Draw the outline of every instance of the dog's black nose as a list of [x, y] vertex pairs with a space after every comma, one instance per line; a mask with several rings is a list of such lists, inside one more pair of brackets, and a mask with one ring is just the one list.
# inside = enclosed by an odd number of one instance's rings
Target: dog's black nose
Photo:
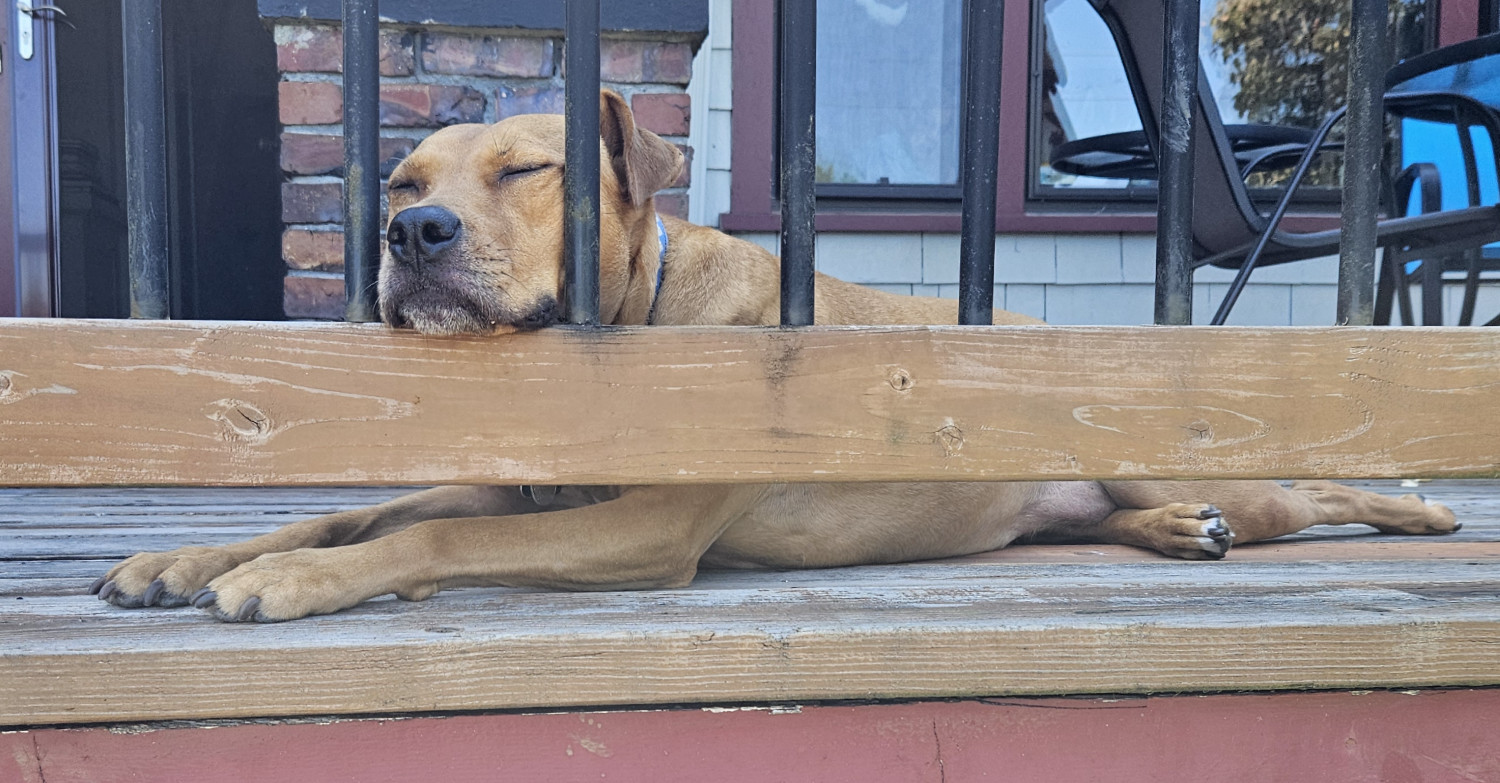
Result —
[[403, 210], [391, 219], [387, 233], [388, 246], [393, 258], [404, 264], [417, 265], [430, 260], [454, 243], [461, 231], [461, 222], [457, 215], [447, 209], [437, 206], [423, 206]]

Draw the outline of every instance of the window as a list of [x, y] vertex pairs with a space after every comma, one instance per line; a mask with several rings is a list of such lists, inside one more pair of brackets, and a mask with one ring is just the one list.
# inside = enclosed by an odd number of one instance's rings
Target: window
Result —
[[[963, 0], [818, 0], [817, 119], [817, 181], [833, 187], [820, 187], [819, 194], [880, 196], [880, 186], [949, 186], [929, 189], [931, 195], [956, 196], [959, 166], [961, 56]], [[906, 195], [919, 195], [921, 190], [902, 189]]]
[[[956, 166], [961, 122], [961, 59], [963, 0], [819, 0], [818, 129], [819, 229], [830, 231], [958, 231]], [[1154, 230], [1155, 183], [1150, 179], [1064, 178], [1045, 165], [1053, 146], [1064, 141], [1141, 128], [1113, 39], [1087, 0], [1005, 0], [997, 225], [1000, 232], [1148, 232]], [[734, 57], [730, 211], [721, 216], [720, 226], [731, 231], [774, 231], [779, 227], [775, 185], [775, 0], [737, 0], [733, 5]], [[1214, 14], [1227, 6], [1243, 17], [1308, 17], [1336, 5], [1323, 29], [1339, 42], [1346, 0], [1203, 0], [1202, 60], [1215, 97], [1229, 122], [1308, 126], [1308, 112], [1282, 115], [1244, 95], [1235, 63], [1216, 48]], [[1394, 51], [1412, 52], [1429, 43], [1436, 0], [1399, 0]], [[1302, 75], [1342, 76], [1323, 54], [1312, 51], [1297, 61]], [[1330, 81], [1305, 109], [1326, 110], [1326, 97], [1343, 95], [1342, 81]]]
[[[1200, 62], [1225, 126], [1257, 125], [1273, 131], [1279, 128], [1313, 128], [1345, 101], [1344, 49], [1347, 38], [1348, 0], [1207, 0], [1200, 4]], [[1060, 172], [1050, 165], [1058, 148], [1066, 142], [1140, 130], [1142, 126], [1117, 47], [1108, 29], [1087, 0], [1043, 0], [1033, 34], [1036, 42], [1032, 84], [1030, 194], [1031, 199], [1154, 200], [1155, 182], [1151, 170], [1127, 169], [1114, 178]], [[1425, 42], [1426, 0], [1399, 0], [1392, 4], [1391, 61], [1421, 51]], [[1337, 159], [1332, 159], [1311, 174], [1307, 185], [1331, 187], [1338, 183]], [[1276, 182], [1275, 172], [1257, 175]]]
[[1050, 164], [1053, 151], [1065, 142], [1122, 132], [1140, 131], [1142, 126], [1119, 53], [1110, 31], [1087, 0], [1048, 0], [1042, 4], [1039, 67], [1033, 68], [1033, 147], [1038, 153], [1031, 193], [1040, 197], [1055, 189], [1071, 191], [1123, 190], [1139, 181], [1058, 173]]

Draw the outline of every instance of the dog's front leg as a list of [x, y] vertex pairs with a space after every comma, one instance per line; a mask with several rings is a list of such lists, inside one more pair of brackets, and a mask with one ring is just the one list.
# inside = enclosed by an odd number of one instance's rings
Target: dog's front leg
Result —
[[[89, 591], [122, 608], [185, 606], [192, 595], [212, 579], [262, 555], [308, 548], [337, 547], [375, 539], [422, 521], [436, 518], [505, 515], [538, 510], [538, 505], [514, 487], [452, 486], [421, 491], [373, 506], [335, 513], [292, 523], [270, 533], [225, 546], [191, 546], [165, 552], [140, 553], [121, 562], [96, 581]], [[590, 488], [569, 488], [553, 499], [551, 507], [565, 508], [593, 502]]]
[[637, 589], [688, 584], [694, 576], [700, 556], [763, 490], [758, 487], [645, 487], [630, 489], [617, 499], [586, 507], [504, 517], [479, 517], [429, 520], [384, 537], [349, 546], [265, 554], [214, 579], [193, 602], [227, 621], [280, 621], [336, 611], [390, 593], [407, 600], [423, 600], [445, 587], [482, 585], [527, 586], [575, 590]]

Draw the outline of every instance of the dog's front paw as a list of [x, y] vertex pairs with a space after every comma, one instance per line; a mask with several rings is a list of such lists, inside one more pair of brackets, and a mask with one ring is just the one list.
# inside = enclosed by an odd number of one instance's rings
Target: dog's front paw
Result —
[[194, 606], [211, 611], [220, 620], [231, 622], [278, 622], [334, 612], [351, 607], [369, 598], [396, 591], [371, 575], [380, 569], [370, 569], [350, 548], [306, 549], [262, 555], [214, 579], [190, 598]]
[[224, 547], [195, 546], [160, 553], [140, 553], [123, 561], [93, 583], [88, 592], [114, 605], [126, 608], [137, 608], [146, 606], [175, 607], [188, 605], [190, 596], [214, 578], [240, 565], [241, 560]]

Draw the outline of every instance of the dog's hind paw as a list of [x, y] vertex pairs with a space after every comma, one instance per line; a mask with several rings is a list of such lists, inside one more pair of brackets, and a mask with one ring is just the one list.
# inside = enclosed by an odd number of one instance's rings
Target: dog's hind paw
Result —
[[1456, 515], [1445, 505], [1428, 501], [1422, 494], [1408, 494], [1394, 500], [1395, 510], [1389, 515], [1396, 518], [1387, 521], [1369, 523], [1383, 533], [1407, 535], [1442, 535], [1456, 532], [1463, 527], [1456, 519]]
[[1235, 535], [1220, 509], [1210, 504], [1173, 503], [1161, 508], [1136, 511], [1130, 521], [1138, 540], [1129, 542], [1151, 548], [1173, 557], [1198, 560], [1217, 560], [1225, 557], [1233, 544]]

